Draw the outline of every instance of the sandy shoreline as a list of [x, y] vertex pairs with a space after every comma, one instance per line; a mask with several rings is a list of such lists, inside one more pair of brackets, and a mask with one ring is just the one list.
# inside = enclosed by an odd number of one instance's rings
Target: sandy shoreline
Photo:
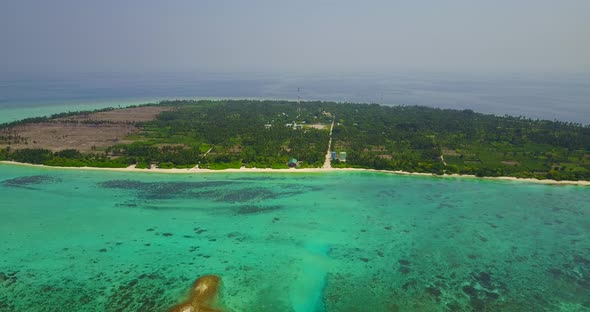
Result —
[[426, 176], [440, 178], [464, 178], [493, 180], [514, 181], [530, 183], [554, 185], [567, 185], [590, 186], [590, 181], [561, 181], [546, 179], [541, 180], [532, 178], [500, 177], [477, 177], [473, 175], [462, 175], [458, 174], [444, 175], [439, 175], [428, 173], [423, 173], [400, 171], [396, 171], [356, 168], [311, 168], [289, 169], [253, 168], [228, 169], [218, 170], [202, 169], [198, 168], [182, 169], [162, 169], [158, 168], [148, 169], [139, 169], [132, 166], [125, 168], [109, 168], [87, 167], [58, 167], [24, 163], [9, 161], [0, 161], [0, 163], [4, 164], [44, 168], [52, 169], [79, 170], [117, 171], [122, 172], [151, 173], [193, 174], [220, 173], [316, 173], [356, 171], [361, 172], [374, 172], [401, 175]]

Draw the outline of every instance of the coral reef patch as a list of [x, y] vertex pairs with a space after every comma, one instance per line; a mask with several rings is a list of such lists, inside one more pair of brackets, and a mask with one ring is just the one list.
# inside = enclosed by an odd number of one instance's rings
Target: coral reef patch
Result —
[[0, 182], [0, 185], [8, 187], [12, 187], [30, 189], [37, 189], [31, 186], [50, 183], [55, 183], [61, 181], [61, 179], [47, 175], [34, 175], [32, 176], [27, 176], [15, 178], [7, 179]]

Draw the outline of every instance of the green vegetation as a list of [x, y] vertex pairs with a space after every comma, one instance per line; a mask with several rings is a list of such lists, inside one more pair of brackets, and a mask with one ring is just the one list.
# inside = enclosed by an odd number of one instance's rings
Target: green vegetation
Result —
[[508, 176], [542, 178], [562, 180], [590, 180], [590, 128], [579, 124], [559, 122], [533, 120], [520, 117], [503, 117], [475, 113], [470, 110], [461, 111], [420, 107], [387, 107], [375, 105], [341, 105], [335, 112], [339, 123], [334, 129], [333, 137], [336, 150], [348, 151], [347, 163], [335, 166], [359, 166], [369, 168], [416, 172], [473, 174], [479, 176]]
[[194, 167], [197, 163], [202, 168], [217, 169], [238, 168], [242, 166], [264, 168], [286, 168], [287, 160], [295, 155], [300, 159], [305, 159], [301, 167], [318, 167], [323, 164], [328, 142], [329, 131], [310, 128], [295, 130], [284, 125], [291, 123], [322, 123], [331, 122], [330, 118], [324, 117], [320, 106], [310, 107], [298, 118], [296, 104], [289, 102], [263, 101], [165, 101], [159, 105], [177, 107], [173, 110], [161, 113], [156, 120], [141, 124], [143, 131], [132, 138], [139, 141], [129, 145], [116, 145], [106, 150], [107, 155], [130, 158], [135, 162], [161, 163], [166, 162], [172, 163], [175, 167]]
[[[417, 172], [473, 174], [480, 176], [507, 176], [541, 178], [564, 180], [590, 180], [590, 127], [572, 123], [480, 114], [469, 110], [462, 111], [410, 106], [387, 106], [326, 102], [304, 102], [298, 114], [297, 103], [284, 101], [166, 101], [156, 104], [175, 108], [159, 115], [156, 120], [137, 124], [142, 130], [128, 137], [133, 143], [110, 146], [103, 153], [85, 154], [72, 150], [56, 152], [29, 149], [0, 151], [0, 159], [59, 166], [124, 167], [135, 163], [137, 168], [149, 168], [153, 163], [160, 168], [190, 168], [198, 165], [202, 168], [217, 169], [238, 168], [242, 166], [264, 168], [287, 168], [287, 160], [293, 157], [300, 161], [300, 167], [321, 167], [328, 147], [329, 127], [334, 117], [336, 122], [333, 132], [333, 150], [347, 152], [347, 162], [332, 161], [332, 166], [340, 168], [353, 167]], [[20, 124], [47, 120], [29, 119], [19, 122], [0, 126], [5, 128]]]
[[26, 163], [37, 164], [42, 164], [50, 166], [69, 167], [81, 167], [86, 166], [90, 167], [113, 168], [123, 168], [131, 165], [124, 159], [112, 159], [103, 154], [88, 154], [84, 155], [76, 150], [65, 150], [54, 153], [48, 150], [42, 149], [22, 149], [14, 151], [5, 150], [0, 153], [0, 160], [9, 160]]

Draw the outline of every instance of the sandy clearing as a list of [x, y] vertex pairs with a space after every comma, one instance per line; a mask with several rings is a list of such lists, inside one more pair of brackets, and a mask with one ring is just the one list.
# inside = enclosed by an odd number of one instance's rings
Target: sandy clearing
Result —
[[99, 150], [117, 144], [126, 144], [132, 142], [123, 139], [129, 135], [141, 131], [135, 126], [135, 122], [143, 122], [155, 119], [159, 113], [172, 109], [168, 107], [161, 107], [143, 106], [145, 107], [128, 108], [96, 113], [86, 114], [56, 119], [50, 122], [32, 123], [17, 126], [7, 129], [0, 130], [0, 136], [10, 134], [21, 138], [9, 144], [0, 142], [0, 148], [5, 148], [9, 146], [13, 149], [20, 149], [31, 148], [48, 149], [55, 152], [66, 149], [76, 149], [83, 153], [93, 152], [95, 148]]

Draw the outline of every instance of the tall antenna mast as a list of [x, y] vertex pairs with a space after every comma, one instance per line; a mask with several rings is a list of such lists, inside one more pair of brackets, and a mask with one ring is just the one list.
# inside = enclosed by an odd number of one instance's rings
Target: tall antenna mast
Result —
[[299, 86], [297, 89], [297, 108], [298, 118], [301, 114], [301, 108], [300, 93], [301, 89]]

